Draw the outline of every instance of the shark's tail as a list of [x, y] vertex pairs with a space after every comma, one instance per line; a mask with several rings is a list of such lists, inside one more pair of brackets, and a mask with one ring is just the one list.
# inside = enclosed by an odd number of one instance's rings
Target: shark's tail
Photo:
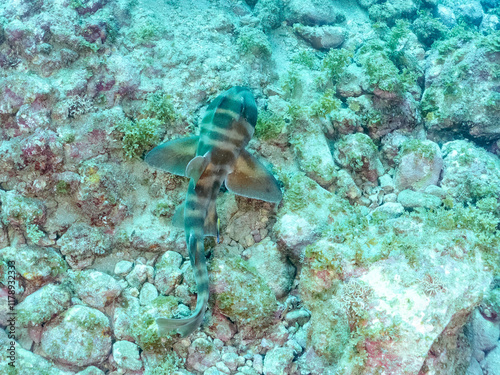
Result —
[[193, 268], [198, 291], [196, 308], [194, 312], [190, 317], [181, 319], [174, 319], [160, 318], [156, 319], [159, 335], [162, 336], [167, 334], [172, 331], [179, 333], [182, 337], [186, 337], [199, 327], [203, 321], [209, 297], [208, 280], [208, 273], [204, 251], [203, 238], [199, 240], [192, 233], [189, 237], [189, 249], [191, 264]]

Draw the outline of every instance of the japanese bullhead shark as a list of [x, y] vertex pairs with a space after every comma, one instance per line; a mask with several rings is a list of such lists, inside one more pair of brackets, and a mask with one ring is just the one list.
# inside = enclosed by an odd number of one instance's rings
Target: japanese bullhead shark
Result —
[[213, 100], [208, 107], [201, 123], [200, 135], [172, 140], [155, 147], [146, 155], [145, 160], [149, 165], [180, 176], [184, 176], [190, 179], [185, 201], [176, 211], [173, 217], [174, 225], [184, 225], [187, 247], [197, 286], [197, 302], [195, 310], [190, 317], [179, 319], [157, 318], [159, 336], [175, 331], [184, 337], [190, 334], [200, 326], [204, 318], [209, 296], [209, 283], [204, 246], [204, 236], [216, 236], [219, 241], [219, 229], [216, 208], [216, 199], [223, 182], [229, 191], [242, 196], [275, 203], [281, 202], [282, 194], [277, 182], [271, 173], [245, 149], [254, 132], [258, 114], [254, 97], [248, 89], [241, 87], [232, 87]]

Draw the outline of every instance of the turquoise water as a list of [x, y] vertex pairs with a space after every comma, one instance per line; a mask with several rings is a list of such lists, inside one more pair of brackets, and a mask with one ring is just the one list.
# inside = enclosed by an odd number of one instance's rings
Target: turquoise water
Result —
[[[0, 327], [0, 372], [26, 374], [452, 374], [497, 374], [500, 353], [499, 234], [500, 200], [500, 14], [498, 1], [398, 0], [247, 0], [21, 0], [0, 2]], [[185, 232], [192, 229], [176, 208], [183, 207], [190, 180], [210, 181], [228, 147], [239, 162], [227, 163], [228, 183], [202, 215], [205, 252], [210, 296], [201, 327], [186, 338], [158, 331], [157, 318], [187, 319], [195, 309], [198, 291]], [[181, 159], [174, 170], [144, 161], [144, 156], [158, 144], [187, 137], [193, 141], [165, 156], [165, 165]], [[234, 149], [235, 125], [254, 124], [244, 107], [254, 99], [258, 114], [254, 134], [247, 146]], [[248, 88], [250, 97], [228, 103], [217, 97], [235, 85]], [[199, 146], [205, 151], [188, 167], [200, 138], [212, 129], [218, 130], [208, 137], [217, 147]], [[266, 199], [266, 186], [281, 190], [284, 199]], [[203, 188], [192, 193], [201, 200]]]

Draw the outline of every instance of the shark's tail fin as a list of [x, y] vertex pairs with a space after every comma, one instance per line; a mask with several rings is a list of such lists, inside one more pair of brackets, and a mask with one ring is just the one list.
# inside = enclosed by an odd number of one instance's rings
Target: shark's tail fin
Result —
[[189, 238], [189, 250], [191, 262], [194, 271], [198, 294], [196, 308], [194, 312], [190, 317], [181, 319], [174, 319], [160, 318], [156, 319], [159, 335], [162, 336], [167, 334], [172, 331], [179, 333], [182, 337], [186, 337], [199, 327], [203, 321], [209, 297], [208, 280], [208, 272], [206, 264], [206, 260], [204, 252], [203, 236], [199, 241], [192, 233]]

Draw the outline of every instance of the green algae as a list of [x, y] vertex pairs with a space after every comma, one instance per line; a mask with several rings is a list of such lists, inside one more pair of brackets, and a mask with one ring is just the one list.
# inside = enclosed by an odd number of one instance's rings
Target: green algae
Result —
[[417, 36], [419, 40], [423, 43], [428, 46], [432, 45], [436, 40], [443, 38], [447, 30], [447, 28], [437, 19], [433, 17], [429, 11], [424, 10], [419, 12], [418, 16], [415, 20], [412, 25], [412, 29]]
[[409, 139], [402, 144], [397, 157], [396, 156], [395, 162], [398, 163], [402, 156], [412, 153], [418, 154], [422, 158], [428, 159], [430, 160], [434, 158], [437, 154], [438, 150], [433, 144], [427, 141], [423, 141], [415, 139]]
[[240, 46], [244, 53], [252, 55], [258, 57], [266, 57], [270, 56], [272, 52], [270, 44], [266, 34], [260, 29], [248, 26], [243, 26], [239, 31], [239, 35], [236, 43]]
[[281, 134], [284, 129], [286, 125], [285, 120], [281, 117], [274, 113], [270, 111], [261, 111], [259, 115], [255, 129], [255, 136], [265, 141], [275, 139]]
[[70, 191], [70, 184], [65, 181], [59, 181], [56, 185], [56, 192], [61, 195], [67, 195]]
[[140, 157], [145, 151], [159, 142], [163, 129], [165, 125], [170, 125], [176, 120], [178, 116], [171, 101], [171, 97], [163, 92], [156, 92], [148, 95], [145, 103], [136, 121], [124, 117], [117, 119], [114, 129], [121, 133], [122, 148], [129, 159]]
[[156, 92], [148, 95], [145, 103], [140, 114], [146, 118], [153, 118], [157, 119], [163, 123], [161, 124], [169, 124], [173, 122], [177, 117], [177, 115], [171, 100], [171, 98], [168, 94], [161, 92]]
[[185, 361], [184, 359], [180, 357], [175, 352], [171, 352], [166, 355], [161, 363], [157, 366], [153, 368], [146, 370], [144, 374], [147, 375], [158, 375], [171, 374], [175, 372], [176, 370], [181, 369]]
[[173, 212], [175, 207], [174, 208], [175, 205], [170, 201], [165, 200], [158, 203], [157, 204], [152, 210], [153, 215], [158, 216], [171, 216]]
[[282, 80], [281, 87], [284, 92], [290, 97], [294, 96], [300, 84], [300, 67], [296, 64], [292, 64], [285, 74]]
[[336, 144], [336, 150], [342, 150], [335, 154], [341, 164], [355, 171], [360, 171], [368, 161], [372, 159], [372, 156], [377, 154], [378, 150], [372, 139], [367, 135], [363, 133], [356, 133], [341, 138]]
[[313, 114], [320, 117], [324, 117], [330, 114], [335, 111], [337, 111], [341, 108], [342, 104], [340, 100], [335, 97], [335, 92], [332, 90], [326, 90], [312, 106], [311, 109]]
[[135, 122], [128, 119], [124, 119], [116, 125], [116, 129], [123, 134], [122, 142], [125, 155], [130, 159], [141, 156], [146, 149], [150, 148], [159, 141], [162, 122], [160, 120], [152, 118], [142, 118]]
[[305, 67], [310, 69], [314, 69], [318, 68], [318, 59], [317, 57], [312, 51], [308, 50], [303, 50], [293, 55], [291, 59], [292, 63], [304, 66]]
[[177, 308], [178, 304], [177, 299], [171, 296], [159, 296], [153, 300], [149, 306], [141, 306], [138, 316], [141, 318], [132, 322], [131, 331], [135, 339], [135, 343], [140, 346], [142, 350], [149, 351], [156, 353], [161, 353], [171, 348], [174, 339], [169, 335], [160, 337], [158, 334], [158, 327], [155, 320], [160, 317], [170, 318], [173, 317], [173, 311]]
[[326, 73], [328, 78], [335, 83], [338, 81], [344, 71], [350, 63], [352, 61], [353, 53], [346, 49], [343, 48], [339, 49], [331, 49], [326, 56], [322, 59], [322, 68]]
[[39, 224], [41, 224], [45, 217], [45, 207], [41, 201], [37, 199], [20, 196], [16, 192], [13, 191], [9, 192], [0, 192], [0, 202], [3, 210], [0, 213], [0, 220], [6, 225], [19, 225], [25, 229], [27, 238], [33, 243], [37, 244], [39, 240], [45, 236], [44, 232], [40, 228]]

